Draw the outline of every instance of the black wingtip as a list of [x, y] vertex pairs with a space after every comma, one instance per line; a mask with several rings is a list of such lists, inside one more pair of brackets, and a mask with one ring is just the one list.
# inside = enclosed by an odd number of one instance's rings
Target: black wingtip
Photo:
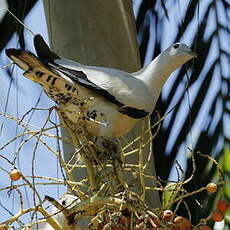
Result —
[[47, 195], [45, 195], [45, 199], [51, 202], [55, 200], [55, 199]]
[[39, 58], [44, 62], [49, 63], [53, 63], [55, 59], [60, 59], [60, 57], [58, 55], [51, 51], [48, 45], [44, 40], [42, 36], [40, 34], [36, 34], [34, 37], [34, 45], [38, 58]]
[[11, 49], [6, 49], [6, 51], [5, 52], [8, 57], [14, 56], [17, 57], [21, 55], [22, 55], [22, 51], [19, 49], [9, 48]]
[[40, 44], [43, 44], [44, 45], [49, 49], [48, 45], [46, 43], [43, 38], [40, 34], [36, 34], [34, 37], [34, 45], [36, 50], [36, 47], [40, 46]]

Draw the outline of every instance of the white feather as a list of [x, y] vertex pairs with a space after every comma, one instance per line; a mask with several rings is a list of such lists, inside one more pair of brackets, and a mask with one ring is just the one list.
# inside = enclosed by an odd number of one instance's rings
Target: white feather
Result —
[[[75, 224], [70, 226], [71, 225], [68, 225], [65, 217], [62, 212], [55, 207], [53, 207], [51, 214], [52, 216], [53, 214], [52, 218], [54, 218], [63, 230], [79, 230], [79, 229]], [[61, 204], [68, 209], [80, 203], [81, 202], [79, 198], [73, 195], [67, 194], [66, 193], [59, 201], [60, 205]], [[48, 223], [44, 223], [37, 225], [33, 225], [32, 230], [36, 230], [38, 226], [38, 230], [54, 230], [54, 228]], [[65, 201], [65, 204], [63, 205], [62, 202]]]
[[177, 50], [172, 46], [167, 49], [163, 52], [157, 57], [146, 67], [135, 73], [130, 73], [116, 69], [103, 67], [86, 66], [76, 62], [70, 60], [58, 59], [55, 60], [55, 63], [62, 66], [73, 70], [82, 71], [87, 77], [91, 82], [103, 89], [113, 96], [120, 102], [126, 106], [144, 110], [151, 113], [159, 96], [164, 83], [172, 72], [177, 68], [192, 58], [194, 54], [186, 45], [182, 43], [178, 43], [179, 46]]

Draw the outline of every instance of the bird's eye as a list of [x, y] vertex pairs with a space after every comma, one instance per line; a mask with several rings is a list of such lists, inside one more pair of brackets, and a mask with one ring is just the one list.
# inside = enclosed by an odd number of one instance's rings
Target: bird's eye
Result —
[[66, 201], [64, 200], [61, 202], [63, 206], [66, 204]]
[[177, 49], [179, 46], [179, 44], [176, 44], [172, 47], [175, 49]]

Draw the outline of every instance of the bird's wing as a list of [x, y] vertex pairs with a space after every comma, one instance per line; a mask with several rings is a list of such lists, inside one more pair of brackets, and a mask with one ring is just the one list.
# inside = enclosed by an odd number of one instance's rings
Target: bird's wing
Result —
[[86, 66], [69, 60], [63, 59], [59, 56], [50, 50], [48, 46], [45, 42], [41, 35], [36, 35], [34, 38], [34, 45], [39, 59], [40, 59], [49, 66], [51, 70], [56, 71], [63, 74], [69, 78], [73, 81], [84, 86], [85, 87], [95, 91], [109, 101], [118, 105], [123, 108], [125, 114], [124, 106], [130, 108], [134, 113], [138, 112], [140, 115], [139, 117], [143, 116], [152, 111], [154, 103], [154, 99], [151, 93], [146, 86], [143, 81], [128, 73], [118, 70], [110, 68], [100, 67], [96, 67]]
[[114, 103], [122, 106], [135, 108], [147, 112], [151, 112], [153, 105], [153, 99], [151, 94], [146, 86], [143, 81], [126, 72], [110, 68], [100, 67], [85, 66], [78, 63], [74, 64], [73, 60], [65, 62], [65, 61], [61, 59], [56, 59], [52, 65], [51, 63], [51, 67], [67, 75], [73, 82], [80, 83], [94, 90], [110, 101], [113, 97]]

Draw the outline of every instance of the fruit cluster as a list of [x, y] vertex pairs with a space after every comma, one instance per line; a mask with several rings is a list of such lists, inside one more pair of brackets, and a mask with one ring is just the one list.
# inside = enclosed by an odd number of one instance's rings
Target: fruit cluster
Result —
[[[227, 211], [228, 207], [228, 203], [224, 200], [219, 200], [216, 207], [216, 210], [212, 213], [211, 217], [214, 222], [219, 222], [223, 220], [224, 218], [224, 212]], [[209, 230], [213, 229], [211, 227], [207, 225], [204, 225], [199, 227], [199, 230]]]
[[[192, 227], [192, 225], [188, 219], [181, 216], [176, 216], [174, 219], [174, 213], [170, 210], [165, 210], [162, 217], [164, 224], [165, 228], [163, 229], [172, 230], [190, 230]], [[133, 230], [142, 230], [146, 229], [151, 230], [155, 230], [162, 229], [162, 225], [160, 223], [153, 219], [149, 218], [148, 219], [142, 218], [138, 218], [135, 222]], [[130, 228], [130, 217], [122, 216], [121, 216], [117, 223], [114, 223], [110, 221], [105, 224], [102, 228], [102, 230], [125, 230]]]
[[[163, 229], [168, 230], [191, 230], [193, 226], [190, 221], [186, 218], [181, 216], [175, 216], [175, 214], [170, 210], [165, 210], [163, 213], [162, 218], [160, 218], [166, 227]], [[103, 225], [101, 229], [104, 230], [124, 230], [129, 229], [130, 225], [130, 217], [129, 217], [122, 215], [116, 222], [108, 221], [104, 224]], [[135, 222], [133, 230], [142, 230], [146, 229], [151, 230], [155, 230], [162, 229], [162, 224], [153, 219], [138, 218]], [[213, 221], [218, 222], [223, 220], [224, 218], [224, 212], [226, 212], [228, 208], [228, 203], [224, 200], [219, 200], [217, 204], [216, 209], [212, 214], [211, 216]], [[198, 230], [211, 230], [211, 227], [207, 225], [206, 225], [199, 226]]]
[[190, 221], [188, 219], [181, 216], [177, 216], [175, 217], [174, 213], [170, 210], [165, 210], [163, 214], [163, 219], [164, 219], [168, 222], [169, 226], [165, 229], [170, 230], [188, 230], [192, 229], [192, 225]]
[[[100, 225], [98, 229], [107, 230], [123, 230], [130, 229], [131, 224], [133, 226], [132, 230], [142, 230], [146, 229], [151, 230], [157, 230], [161, 229], [170, 230], [192, 230], [193, 226], [190, 221], [186, 218], [181, 216], [177, 216], [170, 210], [164, 210], [160, 216], [155, 219], [151, 216], [140, 216], [135, 218], [131, 221], [130, 213], [126, 213], [125, 216], [123, 212], [121, 216], [114, 215], [116, 218], [107, 219], [103, 221]], [[227, 210], [229, 206], [228, 205], [227, 201], [223, 200], [219, 200], [216, 206], [216, 210], [212, 212], [212, 213], [207, 219], [207, 220], [211, 219], [215, 222], [221, 222], [224, 218], [224, 214]], [[11, 181], [17, 181], [23, 177], [22, 173], [18, 169], [13, 169], [9, 174]], [[218, 186], [214, 183], [209, 183], [206, 187], [207, 192], [211, 194], [217, 192]], [[211, 227], [207, 225], [199, 225], [194, 228], [201, 230], [211, 230]], [[0, 225], [0, 230], [8, 230], [8, 225]]]
[[218, 222], [222, 221], [224, 218], [224, 214], [227, 210], [228, 209], [228, 205], [227, 201], [223, 200], [219, 200], [217, 204], [216, 209], [212, 214], [212, 217], [213, 221]]

